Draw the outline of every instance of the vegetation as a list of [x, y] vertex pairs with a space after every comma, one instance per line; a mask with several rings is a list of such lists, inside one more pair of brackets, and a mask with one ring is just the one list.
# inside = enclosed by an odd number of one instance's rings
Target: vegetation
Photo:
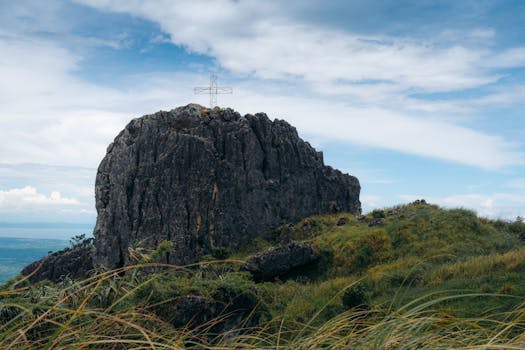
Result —
[[[321, 256], [319, 263], [292, 278], [256, 284], [247, 272], [239, 272], [238, 266], [253, 252], [248, 246], [233, 252], [220, 248], [195, 265], [180, 267], [157, 263], [170, 245], [162, 242], [155, 252], [135, 251], [136, 265], [112, 271], [99, 270], [93, 277], [80, 281], [65, 279], [59, 284], [44, 282], [32, 286], [20, 278], [9, 282], [0, 289], [0, 349], [176, 349], [197, 348], [220, 349], [317, 349], [340, 348], [363, 349], [520, 349], [525, 347], [525, 225], [520, 219], [514, 222], [496, 221], [476, 217], [473, 212], [462, 209], [445, 210], [422, 202], [378, 210], [365, 217], [341, 214], [310, 217], [295, 225], [294, 239], [312, 242]], [[250, 247], [267, 247], [273, 243], [258, 241]], [[346, 224], [338, 225], [343, 216]]]

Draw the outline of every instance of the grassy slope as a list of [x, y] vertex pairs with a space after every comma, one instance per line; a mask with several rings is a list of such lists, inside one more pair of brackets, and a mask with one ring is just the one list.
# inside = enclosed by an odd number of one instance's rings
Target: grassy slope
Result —
[[[28, 308], [18, 318], [0, 328], [0, 348], [14, 343], [14, 348], [81, 348], [80, 343], [91, 344], [97, 340], [109, 348], [126, 348], [121, 341], [142, 342], [152, 348], [179, 348], [195, 342], [209, 342], [210, 337], [202, 337], [202, 332], [173, 329], [169, 324], [173, 321], [173, 304], [188, 294], [197, 294], [209, 300], [222, 300], [231, 295], [242, 295], [244, 300], [253, 301], [259, 309], [261, 332], [249, 337], [238, 334], [222, 340], [215, 339], [215, 344], [233, 347], [236, 341], [244, 347], [293, 348], [331, 347], [372, 348], [445, 348], [494, 343], [524, 346], [523, 327], [525, 292], [525, 225], [480, 219], [467, 209], [446, 210], [427, 204], [412, 204], [369, 213], [369, 219], [384, 216], [384, 224], [371, 227], [365, 222], [344, 214], [318, 216], [306, 219], [295, 226], [295, 238], [312, 242], [322, 256], [319, 266], [287, 280], [255, 284], [247, 274], [237, 272], [238, 260], [243, 260], [257, 247], [269, 246], [269, 242], [259, 242], [233, 254], [230, 261], [200, 265], [186, 269], [161, 270], [149, 267], [130, 267], [125, 275], [109, 272], [85, 282], [66, 282], [60, 286], [41, 284], [19, 292], [6, 290], [2, 303]], [[346, 225], [336, 226], [341, 216], [346, 219]], [[367, 308], [350, 308], [358, 303], [365, 303]], [[22, 330], [23, 336], [16, 335], [15, 329]]]
[[[350, 215], [321, 216], [309, 218], [296, 225], [296, 237], [312, 241], [325, 258], [322, 269], [311, 276], [308, 284], [287, 281], [278, 287], [285, 290], [287, 285], [294, 292], [278, 293], [282, 303], [288, 306], [283, 310], [279, 310], [276, 314], [284, 313], [295, 319], [306, 319], [314, 314], [318, 306], [327, 302], [344, 288], [358, 280], [371, 304], [374, 308], [398, 307], [426, 294], [447, 291], [451, 294], [476, 292], [510, 294], [525, 297], [525, 247], [520, 235], [525, 233], [525, 225], [510, 224], [477, 218], [473, 212], [461, 209], [445, 210], [432, 205], [404, 205], [375, 213], [379, 216], [384, 213], [384, 224], [372, 227]], [[521, 299], [503, 298], [484, 298], [483, 302], [473, 298], [446, 303], [451, 314], [465, 316], [494, 311], [495, 308], [509, 308], [520, 303]], [[339, 298], [332, 301], [332, 311], [340, 311], [343, 307]], [[335, 225], [340, 217], [345, 217], [347, 224], [342, 226]], [[294, 296], [285, 301], [281, 300], [289, 294]]]

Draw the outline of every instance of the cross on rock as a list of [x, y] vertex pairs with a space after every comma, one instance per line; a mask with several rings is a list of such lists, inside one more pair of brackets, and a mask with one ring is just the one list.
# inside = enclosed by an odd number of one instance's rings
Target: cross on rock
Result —
[[194, 87], [194, 94], [209, 94], [210, 98], [210, 108], [214, 108], [217, 104], [217, 94], [232, 94], [233, 92], [232, 87], [219, 87], [217, 84], [217, 75], [210, 75], [210, 86], [206, 87]]

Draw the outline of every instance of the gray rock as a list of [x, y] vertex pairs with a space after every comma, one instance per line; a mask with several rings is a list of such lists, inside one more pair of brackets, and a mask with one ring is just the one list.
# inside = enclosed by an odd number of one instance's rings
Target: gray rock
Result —
[[93, 258], [93, 246], [89, 244], [83, 244], [71, 248], [67, 248], [49, 255], [38, 261], [34, 262], [27, 266], [22, 271], [22, 275], [29, 276], [30, 283], [36, 283], [43, 280], [49, 280], [55, 282], [59, 282], [63, 277], [67, 276], [73, 279], [79, 279], [88, 277], [94, 267]]
[[368, 225], [369, 227], [380, 226], [384, 224], [384, 218], [372, 218], [369, 223]]
[[242, 116], [230, 109], [208, 109], [198, 105], [191, 104], [168, 112], [160, 112], [132, 120], [108, 148], [107, 153], [98, 170], [95, 189], [98, 217], [94, 233], [96, 250], [95, 261], [110, 267], [119, 267], [129, 263], [128, 247], [139, 242], [145, 247], [154, 248], [161, 242], [167, 240], [173, 242], [174, 250], [166, 254], [165, 262], [181, 264], [189, 263], [219, 247], [234, 249], [243, 243], [270, 232], [284, 222], [294, 223], [307, 216], [337, 211], [360, 213], [361, 207], [359, 200], [360, 185], [357, 179], [323, 164], [322, 155], [299, 137], [295, 128], [281, 120], [271, 121], [264, 113]]
[[367, 219], [366, 216], [359, 214], [360, 215], [356, 215], [356, 219], [360, 222], [366, 222]]
[[266, 251], [249, 259], [241, 266], [241, 270], [250, 272], [256, 281], [271, 280], [276, 277], [285, 275], [300, 267], [310, 264], [318, 260], [320, 256], [315, 252], [311, 244], [300, 242], [291, 242], [289, 244], [273, 247]]
[[195, 329], [207, 324], [211, 327], [210, 332], [219, 334], [236, 329], [239, 330], [243, 327], [252, 327], [256, 325], [260, 317], [260, 313], [257, 310], [258, 300], [253, 294], [240, 292], [232, 293], [223, 290], [222, 294], [208, 298], [195, 293], [179, 298], [171, 305], [164, 305], [164, 312], [168, 314], [167, 319], [174, 327], [179, 328]]
[[280, 244], [284, 245], [290, 243], [292, 240], [294, 236], [295, 232], [295, 228], [293, 224], [286, 224], [288, 225], [283, 225], [277, 228], [277, 233], [279, 240]]
[[338, 220], [337, 225], [338, 226], [342, 226], [346, 224], [346, 218], [342, 217]]

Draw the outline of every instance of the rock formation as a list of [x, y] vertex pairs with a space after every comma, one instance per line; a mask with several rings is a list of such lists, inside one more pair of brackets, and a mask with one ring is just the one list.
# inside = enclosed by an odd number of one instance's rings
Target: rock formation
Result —
[[165, 240], [173, 242], [173, 250], [167, 253], [164, 261], [179, 264], [189, 263], [217, 248], [233, 249], [253, 238], [267, 233], [283, 223], [294, 223], [309, 215], [341, 211], [360, 214], [359, 190], [361, 186], [356, 178], [324, 165], [322, 155], [299, 137], [295, 128], [280, 119], [272, 121], [263, 113], [242, 116], [231, 109], [208, 109], [198, 105], [192, 104], [167, 112], [160, 112], [132, 120], [108, 148], [107, 153], [99, 167], [96, 179], [96, 205], [98, 216], [95, 231], [96, 262], [113, 268], [129, 264], [128, 248], [134, 244], [153, 248]]
[[93, 248], [90, 243], [85, 243], [61, 250], [28, 265], [21, 271], [22, 275], [29, 276], [28, 280], [32, 283], [36, 283], [43, 280], [49, 280], [55, 282], [59, 282], [65, 276], [75, 279], [80, 279], [88, 277], [91, 271], [94, 267], [92, 256], [93, 256]]

